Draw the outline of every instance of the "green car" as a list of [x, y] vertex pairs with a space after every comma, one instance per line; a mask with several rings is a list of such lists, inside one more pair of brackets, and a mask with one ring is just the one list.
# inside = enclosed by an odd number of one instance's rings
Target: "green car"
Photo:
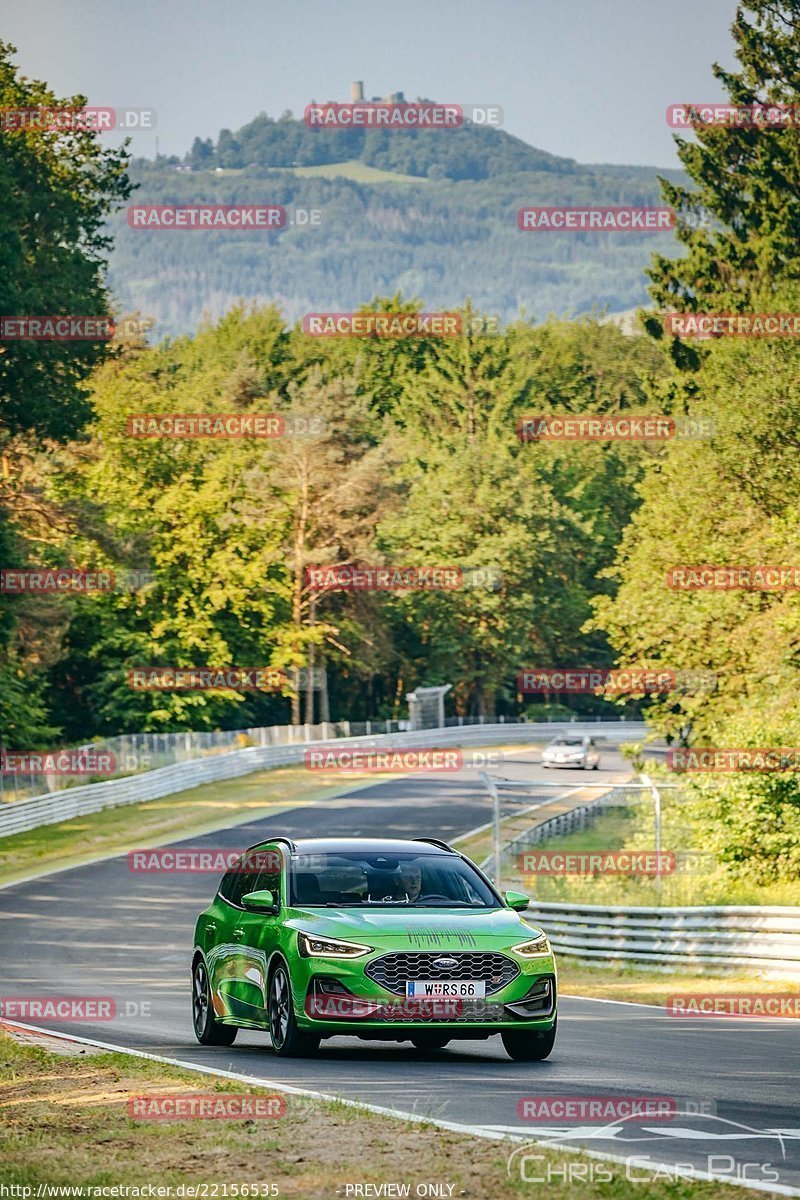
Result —
[[192, 969], [194, 1031], [201, 1044], [232, 1045], [238, 1028], [269, 1030], [275, 1053], [287, 1056], [314, 1053], [323, 1038], [345, 1035], [374, 1040], [409, 1041], [420, 1050], [438, 1050], [454, 1038], [477, 1039], [499, 1034], [510, 1057], [523, 1061], [543, 1060], [552, 1052], [556, 1034], [556, 963], [546, 935], [523, 917], [528, 898], [518, 892], [499, 894], [475, 864], [445, 843], [434, 839], [313, 838], [294, 841], [280, 836], [251, 847], [223, 878], [216, 896], [197, 921]]

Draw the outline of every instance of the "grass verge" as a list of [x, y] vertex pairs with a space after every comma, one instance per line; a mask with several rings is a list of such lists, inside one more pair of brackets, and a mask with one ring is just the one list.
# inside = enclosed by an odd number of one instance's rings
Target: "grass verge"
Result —
[[800, 995], [800, 981], [785, 979], [766, 980], [753, 973], [706, 973], [696, 970], [682, 970], [664, 973], [620, 966], [592, 966], [558, 955], [559, 988], [561, 993], [591, 998], [652, 1004], [662, 1006], [668, 997], [677, 994], [711, 993], [720, 994], [785, 994]]
[[[83, 1188], [70, 1194], [91, 1196], [94, 1187], [146, 1188], [150, 1184], [173, 1190], [162, 1195], [180, 1196], [179, 1186], [208, 1185], [205, 1196], [277, 1196], [319, 1200], [348, 1195], [380, 1195], [375, 1185], [408, 1185], [412, 1197], [420, 1184], [441, 1186], [433, 1195], [501, 1200], [543, 1196], [571, 1200], [598, 1193], [613, 1200], [642, 1200], [642, 1184], [626, 1180], [624, 1164], [598, 1163], [582, 1156], [537, 1148], [537, 1173], [557, 1172], [550, 1184], [523, 1182], [516, 1158], [509, 1173], [507, 1161], [515, 1146], [363, 1111], [343, 1104], [287, 1095], [285, 1116], [269, 1119], [141, 1120], [129, 1115], [128, 1100], [136, 1096], [199, 1093], [220, 1099], [231, 1094], [265, 1095], [266, 1091], [115, 1053], [62, 1054], [24, 1044], [0, 1031], [0, 1111], [6, 1131], [0, 1147], [0, 1183], [30, 1188], [29, 1197], [48, 1187]], [[753, 1200], [762, 1193], [715, 1183], [660, 1179], [647, 1184], [647, 1200]], [[565, 1163], [572, 1171], [583, 1162], [585, 1178], [564, 1183]], [[601, 1167], [608, 1182], [589, 1186]], [[382, 1194], [404, 1195], [396, 1187]], [[520, 1095], [527, 1088], [520, 1074]]]

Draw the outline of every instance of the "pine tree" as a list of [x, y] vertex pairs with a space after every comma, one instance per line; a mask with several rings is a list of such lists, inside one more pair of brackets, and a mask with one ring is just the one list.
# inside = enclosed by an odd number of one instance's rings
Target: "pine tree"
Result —
[[[678, 136], [679, 157], [694, 185], [693, 189], [661, 179], [663, 198], [678, 213], [677, 238], [687, 247], [685, 256], [675, 259], [655, 255], [649, 274], [653, 282], [650, 291], [659, 309], [684, 311], [743, 312], [768, 303], [776, 287], [799, 278], [800, 264], [797, 248], [800, 237], [800, 0], [741, 0], [732, 28], [740, 69], [731, 72], [714, 63], [713, 72], [735, 106], [778, 105], [796, 108], [797, 122], [780, 126], [711, 124], [695, 118], [693, 142]], [[652, 333], [660, 333], [660, 324], [654, 318], [647, 323]]]

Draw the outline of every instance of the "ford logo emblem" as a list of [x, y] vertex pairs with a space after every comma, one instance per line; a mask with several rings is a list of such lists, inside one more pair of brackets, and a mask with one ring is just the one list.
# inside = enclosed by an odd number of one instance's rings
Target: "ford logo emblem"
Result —
[[443, 956], [438, 958], [433, 961], [432, 965], [435, 969], [440, 970], [452, 969], [458, 967], [458, 960], [452, 957]]

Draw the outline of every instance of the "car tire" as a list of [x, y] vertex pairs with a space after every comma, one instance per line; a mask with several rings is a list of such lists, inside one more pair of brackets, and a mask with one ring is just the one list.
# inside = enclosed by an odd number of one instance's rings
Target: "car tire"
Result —
[[424, 1052], [440, 1050], [450, 1043], [450, 1037], [443, 1033], [429, 1032], [422, 1032], [411, 1037], [411, 1042], [416, 1049]]
[[211, 1000], [209, 979], [206, 964], [202, 958], [198, 958], [194, 965], [192, 973], [192, 1009], [193, 1027], [197, 1041], [204, 1045], [231, 1046], [235, 1040], [238, 1032], [238, 1027], [221, 1023], [215, 1016]]
[[288, 968], [281, 960], [275, 967], [270, 976], [268, 995], [268, 1014], [270, 1035], [274, 1052], [279, 1056], [290, 1057], [300, 1057], [318, 1051], [321, 1036], [303, 1032], [298, 1027], [293, 1007], [291, 983]]
[[593, 767], [594, 770], [598, 770], [600, 766], [600, 762], [598, 758], [598, 760]]
[[522, 1062], [541, 1061], [547, 1058], [552, 1051], [556, 1039], [557, 1023], [555, 1021], [552, 1030], [546, 1031], [504, 1030], [501, 1034], [503, 1044], [508, 1054], [513, 1060]]

